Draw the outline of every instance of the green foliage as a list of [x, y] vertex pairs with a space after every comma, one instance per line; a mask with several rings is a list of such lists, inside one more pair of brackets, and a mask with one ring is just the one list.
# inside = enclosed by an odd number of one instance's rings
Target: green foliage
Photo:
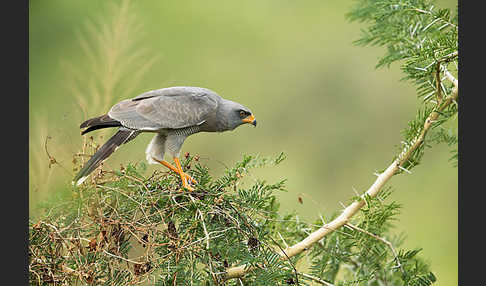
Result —
[[[423, 101], [423, 107], [419, 109], [416, 117], [403, 132], [405, 146], [399, 146], [400, 150], [407, 146], [412, 145], [422, 130], [426, 119], [432, 112], [437, 112], [441, 107], [444, 98], [451, 95], [454, 85], [449, 81], [444, 79], [442, 72], [449, 71], [457, 77], [458, 63], [458, 19], [457, 8], [453, 16], [449, 9], [438, 9], [434, 6], [433, 1], [423, 0], [386, 0], [382, 1], [370, 0], [360, 0], [347, 16], [352, 21], [361, 21], [370, 25], [362, 31], [362, 37], [354, 42], [359, 45], [377, 45], [386, 47], [385, 55], [380, 58], [376, 67], [390, 66], [393, 62], [400, 62], [401, 68], [405, 75], [402, 80], [408, 80], [416, 85], [418, 95]], [[453, 104], [440, 112], [440, 116], [433, 125], [432, 130], [441, 125], [457, 113], [457, 105]], [[441, 135], [433, 135], [429, 142], [439, 143], [446, 142], [450, 145], [457, 145], [457, 135], [453, 134], [453, 128], [448, 128], [448, 140], [443, 141], [437, 140]], [[418, 164], [423, 154], [423, 145], [414, 153], [404, 167], [409, 169]], [[457, 150], [453, 149], [453, 155], [451, 159], [457, 160]], [[437, 131], [443, 132], [442, 128]]]
[[[395, 202], [385, 203], [387, 197], [391, 194], [391, 189], [386, 189], [378, 197], [367, 199], [367, 205], [360, 212], [361, 216], [353, 222], [356, 227], [346, 227], [327, 236], [310, 250], [310, 254], [312, 258], [311, 273], [328, 281], [335, 281], [337, 275], [342, 282], [335, 285], [430, 285], [435, 280], [430, 277], [435, 277], [428, 267], [420, 258], [416, 257], [418, 251], [401, 249], [395, 257], [389, 246], [380, 239], [392, 242], [393, 247], [399, 247], [403, 241], [400, 235], [391, 236], [388, 234], [392, 227], [394, 221], [399, 213], [400, 205]], [[428, 281], [428, 284], [417, 284], [417, 281]]]
[[[424, 0], [386, 0], [382, 1], [370, 0], [360, 0], [355, 7], [347, 16], [352, 21], [361, 21], [371, 24], [366, 30], [362, 30], [363, 36], [354, 43], [361, 45], [373, 45], [386, 46], [387, 49], [384, 56], [379, 61], [376, 67], [388, 66], [395, 61], [406, 60], [402, 68], [406, 74], [406, 79], [421, 79], [428, 76], [435, 71], [435, 63], [439, 60], [451, 59], [452, 54], [458, 50], [458, 35], [457, 10], [453, 17], [448, 9], [436, 9], [432, 1]], [[431, 91], [424, 83], [423, 87]]]
[[[29, 250], [31, 284], [63, 283], [73, 285], [92, 283], [99, 285], [151, 284], [160, 285], [240, 285], [236, 280], [223, 281], [225, 271], [228, 267], [245, 264], [256, 268], [241, 279], [244, 285], [310, 285], [308, 279], [295, 272], [305, 271], [296, 266], [307, 255], [299, 255], [290, 259], [282, 259], [278, 252], [286, 247], [303, 239], [306, 235], [322, 226], [321, 219], [311, 224], [299, 220], [296, 214], [280, 214], [275, 192], [285, 191], [284, 180], [273, 183], [257, 180], [246, 186], [245, 178], [253, 168], [279, 164], [285, 157], [281, 154], [274, 159], [246, 155], [218, 179], [212, 179], [206, 166], [200, 164], [196, 156], [188, 156], [182, 161], [184, 169], [199, 182], [194, 192], [182, 191], [179, 177], [172, 173], [156, 171], [148, 177], [144, 177], [145, 164], [129, 165], [116, 171], [102, 171], [89, 183], [73, 189], [73, 198], [50, 209], [46, 215], [29, 226], [30, 243]], [[308, 256], [310, 260], [309, 273], [328, 282], [347, 281], [337, 285], [364, 285], [370, 281], [401, 281], [410, 285], [433, 276], [422, 261], [413, 252], [403, 249], [395, 259], [386, 244], [369, 235], [352, 229], [345, 228], [330, 234], [309, 251]], [[377, 198], [369, 198], [366, 205], [353, 223], [360, 228], [381, 236], [386, 236], [401, 207], [394, 202], [384, 203], [391, 192], [387, 190]], [[405, 272], [401, 273], [394, 262], [400, 260]]]

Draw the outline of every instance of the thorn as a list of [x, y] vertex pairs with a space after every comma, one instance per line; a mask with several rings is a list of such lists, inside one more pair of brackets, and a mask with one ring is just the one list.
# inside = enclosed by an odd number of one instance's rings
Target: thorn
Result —
[[323, 221], [323, 225], [326, 225], [327, 224], [321, 214], [319, 212], [319, 218], [320, 216], [322, 223]]
[[412, 172], [407, 169], [400, 166], [398, 166], [400, 169], [410, 174], [412, 174]]
[[354, 185], [352, 188], [354, 192], [357, 196], [360, 196], [356, 189], [355, 190]]

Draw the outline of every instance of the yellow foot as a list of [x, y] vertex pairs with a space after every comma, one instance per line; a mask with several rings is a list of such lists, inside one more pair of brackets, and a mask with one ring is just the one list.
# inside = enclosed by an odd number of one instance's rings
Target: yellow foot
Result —
[[196, 190], [188, 184], [184, 186], [184, 188], [191, 192], [192, 192]]
[[197, 184], [198, 182], [193, 178], [189, 175], [183, 172], [182, 175], [183, 176], [185, 177], [187, 181], [193, 183], [193, 184]]
[[179, 159], [176, 157], [174, 157], [174, 161], [176, 165], [176, 174], [177, 172], [180, 176], [182, 181], [183, 187], [190, 191], [194, 191], [194, 187], [193, 189], [188, 182], [189, 179], [189, 181], [197, 183], [192, 177], [183, 172]]
[[192, 191], [196, 190], [192, 187], [190, 185], [188, 182], [188, 179], [193, 179], [191, 180], [195, 181], [194, 179], [185, 173], [181, 173], [182, 184], [184, 188], [188, 190], [188, 191]]
[[180, 176], [184, 187], [189, 190], [192, 191], [194, 190], [189, 184], [188, 182], [195, 184], [197, 184], [197, 181], [189, 175], [182, 171], [182, 166], [181, 168], [180, 162], [177, 157], [173, 159], [175, 162], [177, 167], [172, 166], [169, 162], [163, 160], [159, 160], [155, 158], [152, 157], [152, 159], [160, 163], [176, 173]]

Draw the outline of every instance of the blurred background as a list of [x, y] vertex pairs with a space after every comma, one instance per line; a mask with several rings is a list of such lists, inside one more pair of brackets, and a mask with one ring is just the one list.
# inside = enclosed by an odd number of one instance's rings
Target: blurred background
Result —
[[[400, 80], [403, 76], [398, 63], [378, 71], [374, 68], [384, 49], [379, 47], [358, 47], [351, 43], [359, 38], [363, 23], [348, 22], [345, 16], [355, 1], [331, 1], [319, 0], [297, 1], [280, 0], [214, 1], [77, 1], [49, 0], [29, 2], [29, 119], [30, 126], [29, 157], [29, 206], [32, 219], [41, 214], [46, 203], [58, 201], [71, 195], [71, 180], [75, 174], [72, 155], [80, 152], [85, 139], [80, 135], [79, 124], [86, 119], [105, 113], [116, 102], [149, 90], [182, 85], [211, 88], [225, 98], [240, 102], [252, 109], [258, 121], [258, 127], [243, 126], [234, 131], [220, 134], [200, 134], [186, 140], [181, 153], [198, 154], [216, 178], [245, 154], [272, 156], [284, 151], [288, 158], [278, 166], [254, 170], [250, 179], [262, 179], [271, 182], [286, 178], [288, 192], [278, 194], [282, 213], [295, 211], [305, 220], [312, 222], [321, 214], [325, 217], [338, 210], [357, 192], [363, 193], [377, 178], [372, 174], [389, 166], [402, 140], [401, 131], [414, 116], [420, 103], [413, 85]], [[426, 151], [422, 164], [413, 169], [413, 174], [405, 174], [394, 177], [389, 184], [395, 190], [390, 199], [398, 201], [403, 207], [395, 232], [406, 233], [405, 248], [423, 247], [422, 256], [430, 263], [440, 285], [457, 285], [457, 181], [457, 169], [448, 160], [452, 155], [448, 146], [437, 146]], [[121, 163], [145, 161], [144, 150], [153, 135], [143, 134], [113, 154], [104, 164], [106, 169], [119, 168]], [[114, 130], [102, 130], [90, 133], [96, 142], [102, 143]], [[456, 10], [457, 1], [440, 0], [435, 5]], [[147, 174], [160, 167], [150, 165]], [[449, 124], [457, 130], [457, 121]], [[49, 155], [56, 160], [56, 164], [49, 160]], [[298, 202], [299, 195], [303, 200], [303, 205]]]

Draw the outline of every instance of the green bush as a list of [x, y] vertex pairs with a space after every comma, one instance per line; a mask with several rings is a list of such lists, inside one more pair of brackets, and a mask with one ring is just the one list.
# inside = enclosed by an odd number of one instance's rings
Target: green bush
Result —
[[[296, 243], [323, 225], [321, 218], [312, 223], [301, 221], [295, 213], [280, 214], [275, 192], [285, 191], [284, 181], [269, 183], [258, 180], [249, 184], [244, 179], [253, 167], [277, 166], [285, 157], [281, 154], [274, 159], [246, 156], [220, 178], [212, 178], [208, 169], [197, 161], [197, 156], [187, 156], [182, 165], [199, 183], [194, 193], [182, 190], [179, 177], [172, 173], [156, 171], [147, 178], [141, 175], [145, 170], [145, 164], [127, 166], [118, 171], [102, 171], [90, 182], [75, 189], [74, 198], [52, 208], [48, 214], [29, 226], [30, 280], [32, 284], [62, 283], [70, 285], [93, 283], [97, 285], [122, 285], [139, 283], [157, 285], [219, 285], [225, 280], [225, 272], [230, 266], [245, 264], [255, 268], [241, 279], [245, 285], [305, 284], [311, 277], [333, 282], [339, 277], [347, 282], [341, 285], [353, 285], [362, 281], [434, 281], [434, 276], [416, 255], [419, 250], [400, 250], [396, 257], [388, 246], [374, 236], [386, 236], [401, 207], [395, 202], [385, 203], [391, 191], [388, 189], [375, 198], [370, 198], [353, 224], [358, 228], [372, 232], [373, 236], [350, 227], [334, 232], [317, 243], [308, 253], [310, 264], [307, 268], [310, 274], [304, 274], [296, 266], [304, 255], [298, 255], [289, 259], [281, 259], [279, 252], [291, 244]], [[401, 242], [401, 237], [391, 237], [390, 241], [397, 247]], [[228, 280], [228, 285], [238, 285], [236, 280]], [[338, 215], [334, 214], [327, 218], [331, 220]]]

